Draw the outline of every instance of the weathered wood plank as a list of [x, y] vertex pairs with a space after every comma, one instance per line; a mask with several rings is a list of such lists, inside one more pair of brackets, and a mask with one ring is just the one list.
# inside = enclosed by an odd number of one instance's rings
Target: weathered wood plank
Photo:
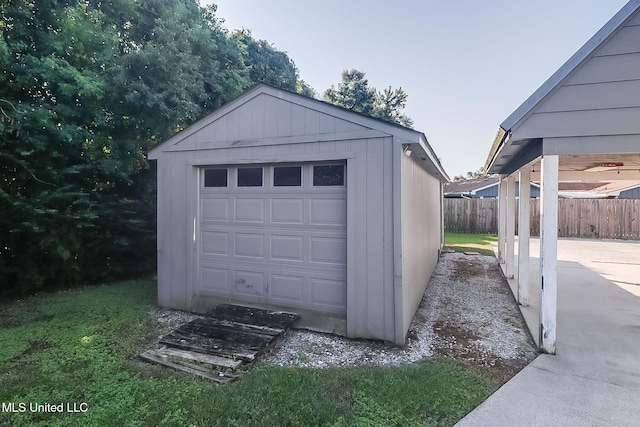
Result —
[[253, 361], [263, 346], [263, 342], [251, 343], [234, 341], [217, 338], [212, 338], [197, 334], [185, 333], [179, 331], [175, 331], [160, 339], [160, 344], [168, 345], [172, 347], [225, 357], [235, 357], [247, 361]]
[[195, 365], [177, 362], [152, 350], [147, 350], [139, 356], [142, 360], [155, 363], [198, 376], [213, 381], [224, 384], [234, 380], [237, 376], [218, 371], [211, 370]]
[[262, 326], [247, 324], [224, 320], [215, 320], [216, 324], [222, 327], [232, 327], [237, 328], [244, 332], [257, 334], [259, 335], [276, 336], [286, 331], [282, 328], [273, 328], [266, 326]]
[[187, 324], [183, 325], [179, 330], [186, 332], [205, 335], [214, 338], [222, 338], [226, 339], [233, 338], [233, 340], [255, 342], [266, 340], [270, 340], [284, 331], [283, 328], [274, 333], [274, 329], [253, 329], [244, 324], [237, 323], [236, 325], [220, 323], [214, 320], [205, 319], [197, 319]]
[[243, 364], [243, 360], [234, 360], [229, 358], [181, 350], [173, 348], [164, 347], [156, 351], [158, 354], [182, 358], [212, 365], [224, 368], [235, 370]]
[[296, 313], [276, 312], [262, 309], [226, 304], [220, 304], [205, 314], [207, 316], [214, 317], [218, 320], [231, 321], [238, 323], [243, 323], [248, 325], [259, 326], [275, 329], [286, 329], [292, 326], [295, 321], [300, 318]]

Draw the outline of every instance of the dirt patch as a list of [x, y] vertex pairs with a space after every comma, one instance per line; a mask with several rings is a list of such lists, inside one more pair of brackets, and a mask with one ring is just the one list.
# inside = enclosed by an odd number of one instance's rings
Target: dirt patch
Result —
[[486, 269], [478, 255], [469, 256], [466, 255], [458, 260], [452, 265], [453, 269], [451, 273], [451, 279], [463, 282], [477, 276], [486, 274]]
[[472, 258], [458, 253], [444, 255], [435, 270], [423, 300], [426, 305], [428, 324], [431, 324], [434, 332], [432, 346], [435, 355], [456, 358], [485, 369], [493, 376], [501, 382], [508, 380], [537, 356], [535, 345], [527, 329], [516, 302], [495, 258], [488, 256], [476, 256]]

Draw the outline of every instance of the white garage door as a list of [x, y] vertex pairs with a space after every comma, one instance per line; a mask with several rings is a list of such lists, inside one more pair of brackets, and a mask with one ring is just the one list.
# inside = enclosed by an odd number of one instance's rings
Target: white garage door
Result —
[[302, 308], [325, 312], [344, 313], [346, 309], [346, 166], [342, 163], [250, 165], [202, 168], [201, 175], [199, 233], [199, 296], [228, 297], [232, 300]]

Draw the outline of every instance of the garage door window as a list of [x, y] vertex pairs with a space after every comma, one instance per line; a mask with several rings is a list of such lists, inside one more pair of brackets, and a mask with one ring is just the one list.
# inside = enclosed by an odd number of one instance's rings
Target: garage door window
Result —
[[225, 167], [225, 169], [206, 169], [204, 172], [204, 187], [227, 187], [228, 183], [228, 171]]
[[313, 186], [344, 186], [344, 165], [317, 165], [313, 167]]
[[289, 186], [298, 187], [302, 185], [302, 168], [299, 166], [295, 166], [291, 167], [274, 167], [274, 186]]
[[261, 187], [263, 184], [263, 168], [259, 167], [255, 168], [237, 168], [237, 183], [238, 187]]

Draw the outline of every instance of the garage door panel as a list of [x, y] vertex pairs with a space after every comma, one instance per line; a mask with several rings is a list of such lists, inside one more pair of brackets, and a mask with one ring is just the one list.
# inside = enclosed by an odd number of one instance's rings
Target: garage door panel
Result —
[[328, 199], [324, 198], [312, 199], [309, 200], [310, 206], [310, 224], [315, 225], [334, 225], [345, 226], [346, 224], [346, 200], [343, 198]]
[[226, 294], [230, 292], [229, 271], [228, 269], [216, 268], [208, 266], [204, 266], [202, 269], [202, 289], [206, 291], [211, 291], [215, 293], [221, 293]]
[[271, 199], [271, 222], [278, 224], [303, 224], [304, 220], [304, 206], [303, 199]]
[[203, 254], [210, 255], [218, 255], [229, 256], [229, 233], [224, 232], [208, 231], [202, 231], [202, 250]]
[[235, 294], [240, 296], [258, 298], [263, 296], [265, 291], [265, 277], [264, 273], [236, 270], [234, 276], [234, 280]]
[[249, 257], [253, 258], [264, 259], [264, 243], [265, 237], [263, 234], [245, 233], [235, 233], [235, 243], [234, 248], [235, 252], [235, 256], [242, 257]]
[[271, 259], [273, 260], [294, 261], [299, 262], [303, 261], [303, 256], [304, 239], [302, 236], [280, 235], [275, 235], [271, 235]]
[[310, 243], [310, 262], [314, 263], [333, 264], [342, 266], [346, 265], [346, 238], [326, 237], [310, 237], [309, 241]]
[[313, 164], [302, 165], [303, 186], [274, 186], [270, 166], [264, 166], [264, 179], [262, 187], [235, 188], [236, 166], [229, 166], [230, 185], [226, 187], [202, 188], [200, 195], [199, 252], [200, 278], [199, 291], [201, 295], [225, 296], [241, 302], [278, 304], [287, 307], [342, 314], [346, 309], [346, 244], [347, 240], [346, 219], [346, 186], [312, 186], [308, 181]]
[[203, 198], [201, 205], [201, 219], [204, 221], [229, 221], [230, 216], [229, 213], [230, 201], [226, 198], [210, 198], [206, 197], [208, 198]]
[[237, 198], [235, 201], [235, 214], [234, 218], [236, 222], [242, 222], [263, 223], [265, 222], [264, 211], [264, 199], [247, 199]]
[[324, 278], [310, 278], [311, 300], [311, 304], [343, 308], [346, 308], [346, 280], [335, 280]]
[[277, 274], [271, 274], [270, 287], [270, 297], [275, 300], [282, 301], [289, 303], [294, 303], [300, 306], [303, 302], [303, 296], [304, 280], [303, 276], [297, 276]]

